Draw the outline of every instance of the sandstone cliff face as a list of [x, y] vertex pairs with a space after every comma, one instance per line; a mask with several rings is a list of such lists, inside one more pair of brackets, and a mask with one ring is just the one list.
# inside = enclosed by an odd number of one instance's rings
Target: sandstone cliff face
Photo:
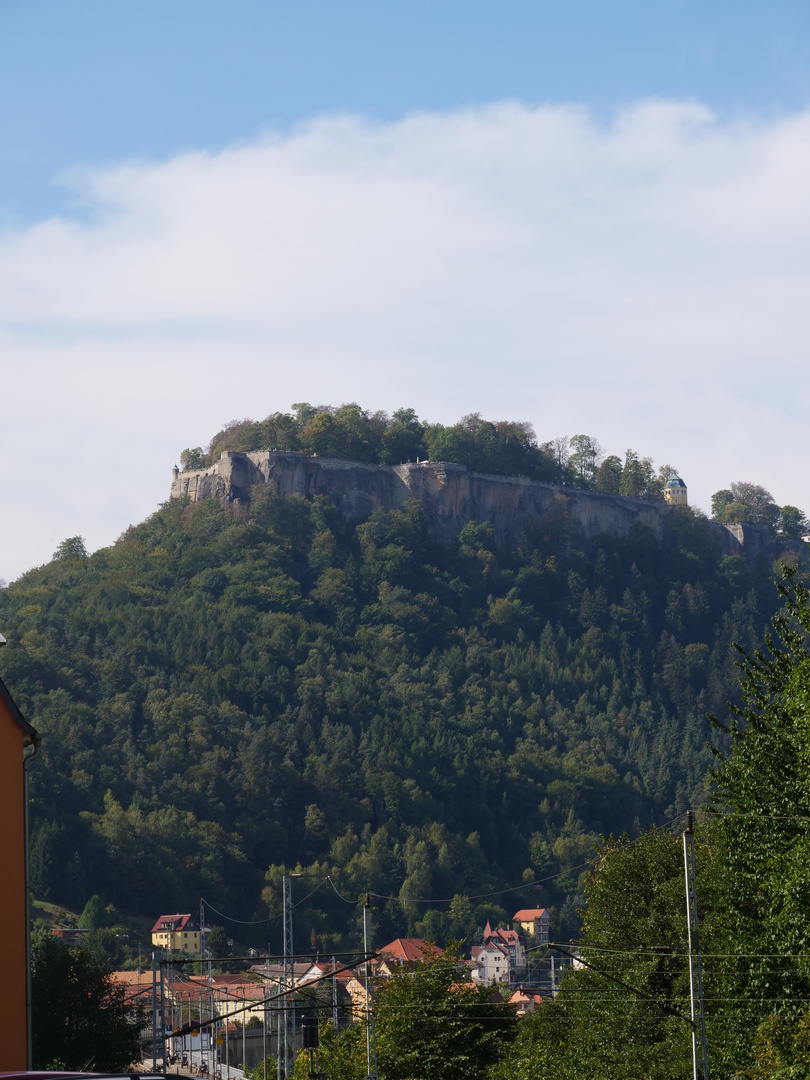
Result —
[[[673, 510], [663, 502], [586, 492], [534, 482], [522, 477], [507, 477], [472, 473], [458, 464], [427, 462], [397, 466], [367, 465], [330, 458], [306, 457], [294, 452], [266, 451], [244, 453], [225, 451], [218, 462], [207, 469], [182, 473], [172, 482], [171, 497], [188, 497], [193, 501], [214, 497], [226, 502], [249, 500], [252, 485], [272, 482], [284, 498], [294, 494], [310, 499], [320, 494], [333, 503], [340, 518], [349, 521], [367, 517], [374, 509], [400, 509], [408, 499], [418, 499], [423, 506], [436, 542], [451, 543], [468, 521], [491, 521], [499, 546], [513, 547], [527, 528], [545, 532], [552, 529], [563, 539], [586, 545], [604, 533], [626, 537], [635, 524], [648, 528], [659, 541], [665, 541]], [[775, 541], [765, 529], [750, 525], [725, 526], [712, 523], [720, 553], [776, 554]]]

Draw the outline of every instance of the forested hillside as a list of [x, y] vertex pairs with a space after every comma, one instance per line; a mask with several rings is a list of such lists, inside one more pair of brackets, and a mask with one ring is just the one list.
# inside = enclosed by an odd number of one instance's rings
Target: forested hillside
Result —
[[283, 869], [330, 875], [336, 889], [323, 886], [296, 910], [296, 934], [327, 950], [355, 940], [358, 895], [370, 891], [380, 938], [404, 934], [469, 937], [485, 918], [504, 919], [520, 906], [552, 905], [558, 924], [568, 918], [598, 835], [663, 823], [701, 800], [708, 761], [706, 712], [720, 712], [737, 693], [734, 641], [753, 649], [776, 605], [773, 567], [715, 553], [710, 524], [687, 508], [673, 510], [673, 544], [664, 548], [641, 530], [625, 542], [606, 536], [592, 551], [565, 550], [541, 532], [527, 534], [517, 551], [497, 551], [487, 522], [470, 523], [451, 547], [431, 544], [419, 504], [350, 526], [338, 525], [326, 500], [282, 499], [268, 486], [255, 491], [248, 510], [172, 501], [109, 548], [88, 557], [79, 538], [64, 542], [54, 560], [0, 591], [0, 626], [10, 642], [1, 655], [3, 678], [45, 741], [32, 771], [32, 882], [36, 895], [81, 907], [93, 892], [124, 910], [150, 915], [194, 908], [200, 897], [233, 920], [270, 920], [230, 929], [244, 943], [280, 945], [279, 894]]

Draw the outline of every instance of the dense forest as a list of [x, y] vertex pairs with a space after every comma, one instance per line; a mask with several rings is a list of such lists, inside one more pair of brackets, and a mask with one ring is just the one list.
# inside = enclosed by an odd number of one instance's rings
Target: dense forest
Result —
[[666, 823], [705, 798], [710, 714], [738, 696], [735, 642], [755, 648], [777, 603], [774, 566], [716, 552], [711, 523], [687, 507], [674, 509], [667, 547], [640, 528], [627, 541], [606, 535], [589, 551], [573, 549], [549, 530], [529, 529], [515, 551], [497, 550], [488, 522], [469, 522], [452, 546], [432, 544], [419, 503], [350, 524], [338, 523], [327, 500], [281, 499], [269, 485], [256, 488], [248, 507], [173, 501], [91, 557], [78, 537], [63, 542], [53, 561], [0, 590], [3, 678], [44, 740], [32, 772], [32, 885], [37, 896], [81, 908], [94, 893], [123, 911], [146, 915], [193, 910], [203, 896], [241, 943], [280, 947], [280, 876], [295, 870], [328, 882], [297, 885], [296, 934], [324, 951], [357, 942], [358, 896], [370, 892], [380, 939], [406, 934], [471, 939], [487, 918], [502, 922], [521, 906], [549, 906], [559, 935], [576, 933], [578, 897], [599, 836]]

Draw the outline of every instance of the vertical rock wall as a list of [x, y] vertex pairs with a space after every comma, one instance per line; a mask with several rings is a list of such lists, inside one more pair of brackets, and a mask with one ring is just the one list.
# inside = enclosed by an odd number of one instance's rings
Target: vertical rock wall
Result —
[[[307, 457], [294, 452], [276, 451], [239, 452], [225, 451], [217, 463], [206, 469], [181, 473], [172, 483], [171, 497], [187, 497], [194, 501], [215, 497], [224, 502], [249, 501], [251, 486], [272, 482], [283, 498], [295, 494], [311, 499], [319, 494], [333, 503], [340, 518], [349, 521], [365, 518], [375, 509], [399, 509], [411, 498], [421, 502], [436, 542], [452, 542], [468, 521], [491, 521], [499, 545], [513, 547], [527, 528], [557, 533], [579, 543], [587, 543], [606, 533], [626, 537], [635, 525], [649, 529], [658, 540], [664, 540], [673, 509], [664, 502], [607, 495], [534, 482], [522, 477], [508, 477], [471, 473], [462, 465], [437, 462], [412, 463], [396, 466], [368, 465], [331, 458]], [[724, 526], [713, 523], [719, 549], [732, 553], [771, 552], [775, 540], [766, 530], [750, 525]]]

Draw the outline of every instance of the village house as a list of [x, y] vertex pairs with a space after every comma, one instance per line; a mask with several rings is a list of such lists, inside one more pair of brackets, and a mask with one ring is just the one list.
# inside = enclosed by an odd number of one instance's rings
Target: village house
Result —
[[[252, 965], [250, 970], [261, 977], [269, 993], [278, 993], [283, 984], [285, 979], [285, 967], [283, 963], [273, 962], [267, 962]], [[311, 974], [314, 965], [306, 962], [296, 962], [292, 965], [294, 985], [298, 985], [299, 981]]]
[[[248, 1023], [254, 1017], [263, 1021], [265, 1013], [265, 999], [272, 994], [263, 983], [245, 979], [243, 974], [218, 974], [212, 978], [211, 986], [205, 986], [208, 993], [212, 992], [216, 1013], [221, 1017], [232, 1020], [240, 1025]], [[175, 997], [178, 990], [175, 986]]]
[[296, 984], [297, 988], [305, 989], [309, 986], [316, 991], [323, 1008], [337, 1010], [336, 1018], [338, 1027], [346, 1026], [363, 1015], [366, 1008], [365, 965], [361, 964], [352, 969], [342, 969], [342, 964], [320, 961], [312, 964], [307, 972], [298, 979]]
[[[153, 979], [151, 970], [145, 969], [141, 971], [123, 970], [115, 970], [110, 972], [111, 982], [124, 989], [124, 1000], [128, 1007], [130, 1020], [134, 1021], [146, 1014], [150, 1019], [150, 1028], [148, 1029], [151, 1035], [151, 1014]], [[158, 1004], [156, 1018], [158, 1030], [162, 1030], [162, 1014], [158, 998]]]
[[484, 944], [495, 943], [501, 946], [508, 955], [512, 981], [516, 981], [514, 977], [523, 975], [526, 970], [526, 952], [525, 945], [519, 933], [515, 930], [498, 928], [493, 929], [488, 921], [484, 929], [483, 938]]
[[544, 999], [539, 991], [531, 990], [527, 990], [522, 987], [518, 987], [510, 996], [509, 1001], [515, 1007], [517, 1016], [521, 1018], [533, 1012], [542, 1005]]
[[515, 985], [526, 975], [527, 965], [525, 944], [520, 934], [514, 929], [493, 928], [488, 920], [483, 933], [483, 944], [472, 948], [471, 953], [473, 981], [489, 984], [504, 984]]
[[408, 966], [412, 967], [430, 957], [442, 954], [443, 950], [422, 938], [397, 938], [379, 950], [379, 958], [375, 965], [375, 973], [383, 977], [389, 976], [396, 970]]
[[547, 944], [549, 939], [549, 929], [550, 919], [546, 908], [540, 909], [522, 909], [516, 912], [512, 920], [513, 927], [516, 931], [521, 932], [533, 938], [536, 945]]
[[190, 914], [175, 914], [173, 915], [161, 915], [153, 927], [151, 933], [152, 944], [167, 951], [194, 954], [200, 954], [200, 931]]
[[345, 972], [338, 976], [338, 980], [345, 980], [343, 983], [347, 997], [347, 1012], [351, 1020], [357, 1020], [365, 1015], [368, 997], [364, 975], [359, 968], [357, 972]]
[[471, 977], [474, 983], [483, 983], [488, 985], [501, 984], [510, 984], [510, 960], [507, 950], [497, 942], [491, 941], [483, 945], [471, 947]]

